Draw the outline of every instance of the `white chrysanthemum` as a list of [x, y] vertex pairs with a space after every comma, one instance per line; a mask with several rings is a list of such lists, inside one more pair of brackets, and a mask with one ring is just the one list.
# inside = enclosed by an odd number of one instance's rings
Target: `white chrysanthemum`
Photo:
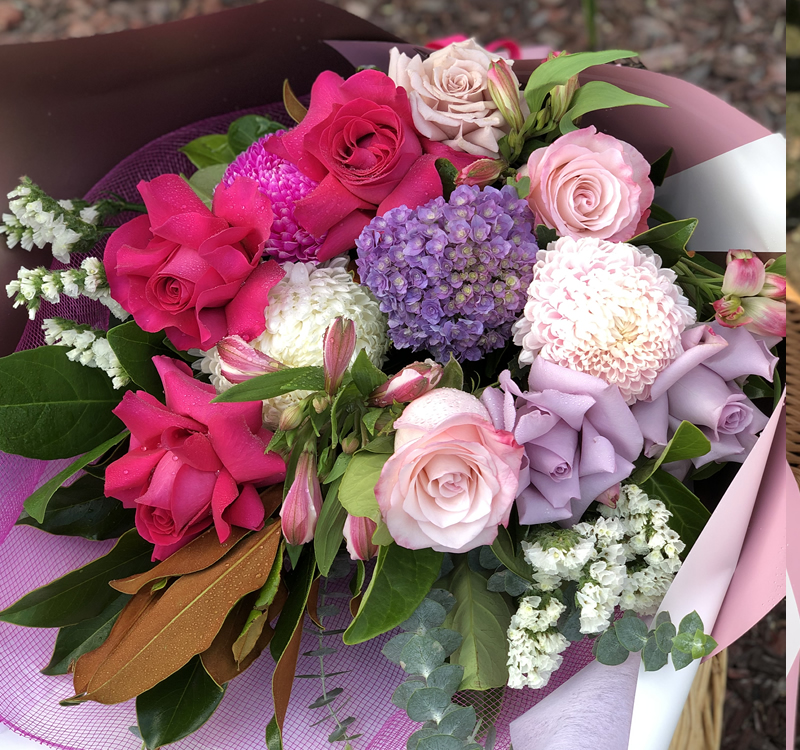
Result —
[[[355, 321], [357, 340], [353, 359], [363, 348], [373, 365], [382, 366], [389, 345], [386, 316], [380, 312], [379, 305], [369, 290], [355, 282], [347, 268], [348, 258], [340, 256], [324, 264], [285, 262], [282, 266], [287, 275], [269, 291], [269, 304], [265, 311], [266, 331], [249, 343], [254, 348], [291, 367], [323, 365], [323, 336], [329, 325], [339, 316]], [[306, 397], [308, 392], [296, 391], [264, 402], [264, 421], [271, 426], [276, 426], [284, 409]], [[210, 373], [212, 383], [219, 393], [232, 386], [221, 374], [217, 351], [215, 347], [206, 354], [201, 366], [204, 371]]]
[[537, 355], [566, 368], [588, 373], [620, 388], [621, 393], [629, 404], [646, 397], [657, 374], [682, 353], [681, 332], [695, 320], [695, 313], [675, 282], [676, 276], [672, 270], [661, 268], [661, 259], [648, 248], [590, 238], [575, 239], [564, 237], [539, 252], [522, 319], [514, 323], [514, 343], [521, 346], [520, 364], [530, 364]]

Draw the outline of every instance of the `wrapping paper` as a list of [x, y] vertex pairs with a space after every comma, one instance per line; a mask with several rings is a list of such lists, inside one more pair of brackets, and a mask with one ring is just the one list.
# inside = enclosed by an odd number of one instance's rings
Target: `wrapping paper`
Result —
[[787, 637], [786, 649], [787, 685], [786, 748], [794, 748], [798, 699], [798, 683], [800, 679], [800, 614], [798, 607], [800, 592], [800, 545], [797, 540], [800, 529], [800, 490], [795, 476], [787, 465], [786, 474], [786, 494], [787, 564], [786, 577], [787, 599], [786, 607], [787, 615], [786, 631]]

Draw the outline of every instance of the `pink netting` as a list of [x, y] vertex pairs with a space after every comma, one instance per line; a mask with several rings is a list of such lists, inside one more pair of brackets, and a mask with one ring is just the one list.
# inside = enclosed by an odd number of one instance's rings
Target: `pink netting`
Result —
[[[57, 703], [72, 694], [70, 677], [45, 677], [37, 671], [48, 663], [57, 631], [28, 629], [0, 623], [0, 673], [5, 683], [0, 695], [0, 720], [17, 731], [63, 750], [139, 750], [141, 743], [128, 729], [136, 723], [134, 701], [116, 706], [85, 705], [66, 708]], [[11, 528], [27, 496], [64, 466], [66, 462], [40, 462], [0, 453], [0, 540], [6, 539], [0, 547], [0, 609], [35, 588], [103, 554], [111, 544], [46, 535], [28, 527]], [[351, 730], [364, 735], [353, 742], [354, 750], [403, 750], [407, 736], [418, 727], [390, 703], [391, 694], [404, 677], [401, 670], [382, 656], [380, 650], [391, 634], [353, 648], [337, 643], [338, 653], [325, 658], [327, 671], [352, 671], [330, 680], [329, 687], [342, 687], [350, 700], [342, 716], [357, 716]], [[270, 685], [273, 662], [267, 652], [244, 674], [231, 682], [226, 695], [212, 719], [195, 734], [172, 746], [179, 750], [259, 750], [264, 749], [264, 729], [273, 712]], [[87, 194], [89, 201], [114, 193], [126, 200], [138, 202], [137, 182], [168, 172], [190, 173], [193, 168], [177, 148], [202, 134], [226, 132], [229, 122], [247, 112], [238, 112], [194, 124], [157, 139], [124, 160]], [[321, 693], [317, 680], [296, 680], [284, 729], [286, 750], [316, 750], [331, 747], [326, 738], [335, 727], [329, 723], [311, 727], [322, 715], [306, 708]], [[508, 724], [586, 665], [591, 660], [590, 645], [586, 640], [567, 649], [562, 667], [545, 690], [506, 691], [496, 724], [499, 750], [507, 750], [510, 743]], [[44, 344], [38, 320], [56, 315], [103, 327], [107, 322], [107, 311], [97, 303], [67, 300], [55, 306], [43, 303], [37, 320], [27, 326], [19, 350]], [[253, 110], [289, 124], [280, 104]], [[306, 672], [314, 671], [316, 659], [301, 658], [299, 668]], [[318, 647], [315, 636], [305, 635], [301, 652]], [[346, 613], [325, 623], [331, 628], [346, 625]], [[482, 700], [488, 709], [498, 699]], [[131, 217], [122, 215], [117, 220], [119, 224]], [[75, 256], [72, 263], [77, 264], [84, 258]]]

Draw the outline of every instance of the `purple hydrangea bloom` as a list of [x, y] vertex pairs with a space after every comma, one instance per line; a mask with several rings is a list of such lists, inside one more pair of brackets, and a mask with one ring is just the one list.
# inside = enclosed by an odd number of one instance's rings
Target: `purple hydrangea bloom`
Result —
[[361, 280], [379, 300], [381, 308], [389, 317], [389, 335], [396, 347], [430, 351], [437, 360], [445, 363], [451, 353], [458, 360], [478, 360], [489, 352], [505, 345], [511, 337], [511, 327], [524, 308], [538, 248], [532, 231], [533, 217], [527, 204], [510, 185], [501, 189], [460, 186], [451, 195], [449, 201], [439, 197], [413, 210], [402, 206], [372, 220], [357, 240], [357, 265]]
[[264, 251], [281, 261], [315, 261], [317, 250], [326, 237], [314, 237], [299, 225], [294, 216], [294, 204], [316, 188], [318, 183], [304, 175], [294, 164], [267, 151], [265, 145], [269, 139], [285, 131], [280, 132], [265, 136], [254, 143], [231, 163], [225, 173], [222, 182], [229, 187], [236, 176], [243, 176], [255, 180], [260, 186], [261, 191], [269, 197], [272, 202], [274, 217], [271, 234]]

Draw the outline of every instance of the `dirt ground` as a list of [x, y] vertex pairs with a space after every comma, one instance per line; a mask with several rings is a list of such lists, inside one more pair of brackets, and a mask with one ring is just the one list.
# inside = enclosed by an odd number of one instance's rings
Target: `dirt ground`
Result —
[[[715, 93], [774, 131], [786, 130], [786, 50], [797, 59], [790, 61], [789, 146], [788, 197], [793, 208], [787, 231], [800, 221], [800, 158], [800, 131], [800, 29], [786, 26], [786, 3], [781, 0], [596, 0], [596, 47], [639, 50], [646, 68], [679, 76]], [[574, 52], [589, 48], [590, 38], [579, 0], [337, 0], [327, 0], [412, 42], [422, 42], [456, 33], [475, 36], [483, 43], [510, 36], [522, 45], [545, 45]], [[723, 750], [776, 750], [784, 747], [785, 703], [785, 607], [783, 603], [729, 650], [728, 691], [724, 719]], [[150, 25], [248, 4], [259, 0], [0, 0], [0, 44], [42, 41], [57, 38], [85, 36]], [[795, 242], [800, 245], [800, 229]]]

